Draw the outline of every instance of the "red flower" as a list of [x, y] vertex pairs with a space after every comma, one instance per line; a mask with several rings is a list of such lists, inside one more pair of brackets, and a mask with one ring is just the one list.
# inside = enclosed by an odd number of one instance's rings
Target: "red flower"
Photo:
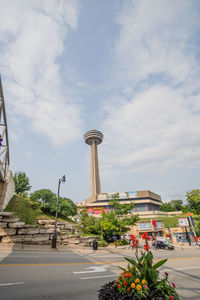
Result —
[[130, 288], [127, 288], [127, 292], [130, 292]]
[[168, 276], [168, 274], [169, 273], [165, 272], [165, 275]]
[[170, 297], [169, 295], [170, 300], [174, 300], [174, 297], [170, 295]]
[[126, 288], [127, 285], [127, 281], [124, 281], [123, 284]]
[[173, 282], [172, 285], [175, 289], [176, 287], [176, 286]]
[[142, 232], [142, 239], [146, 239], [146, 236], [148, 236], [148, 233], [144, 232], [143, 234]]
[[142, 234], [142, 239], [149, 240], [151, 238], [147, 236], [149, 235], [147, 234], [149, 233], [145, 232], [143, 233]]
[[132, 244], [132, 248], [136, 247], [137, 245], [137, 244], [133, 242]]
[[145, 244], [144, 246], [144, 250], [148, 251], [150, 247], [148, 244]]

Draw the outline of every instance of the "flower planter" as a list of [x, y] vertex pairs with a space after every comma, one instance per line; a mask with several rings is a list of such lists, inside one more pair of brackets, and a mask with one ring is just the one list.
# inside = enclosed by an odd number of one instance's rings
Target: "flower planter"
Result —
[[176, 285], [174, 283], [170, 284], [168, 277], [168, 273], [165, 272], [161, 277], [159, 272], [157, 269], [165, 263], [166, 263], [167, 259], [162, 260], [154, 264], [153, 263], [153, 255], [149, 248], [148, 241], [149, 239], [148, 234], [144, 233], [142, 238], [145, 239], [145, 243], [144, 248], [145, 252], [141, 252], [140, 257], [138, 253], [139, 244], [133, 235], [132, 237], [133, 245], [136, 249], [136, 260], [125, 258], [127, 260], [128, 264], [126, 269], [120, 268], [123, 271], [117, 279], [104, 285], [98, 292], [99, 300], [179, 300], [179, 297], [175, 289]]

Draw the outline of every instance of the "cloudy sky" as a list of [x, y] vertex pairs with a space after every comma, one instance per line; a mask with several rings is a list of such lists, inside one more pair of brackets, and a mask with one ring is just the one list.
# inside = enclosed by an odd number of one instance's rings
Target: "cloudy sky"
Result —
[[25, 171], [32, 185], [32, 191], [46, 187], [56, 192], [59, 178], [65, 173], [68, 181], [61, 188], [61, 195], [71, 198], [75, 203], [89, 197], [89, 146], [84, 143], [83, 134], [88, 130], [94, 128], [103, 131], [104, 141], [99, 147], [99, 155], [102, 192], [131, 191], [148, 189], [161, 195], [164, 202], [173, 199], [184, 199], [186, 192], [200, 187], [200, 51], [200, 4], [198, 0], [147, 0], [79, 0], [0, 0], [0, 67], [7, 113], [12, 171]]

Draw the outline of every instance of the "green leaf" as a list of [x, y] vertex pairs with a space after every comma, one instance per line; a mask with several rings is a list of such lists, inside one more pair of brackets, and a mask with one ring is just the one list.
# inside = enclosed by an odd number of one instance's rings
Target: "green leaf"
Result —
[[144, 278], [146, 281], [147, 268], [147, 260], [145, 260], [145, 265], [144, 272], [143, 276], [144, 274]]
[[154, 270], [161, 266], [161, 265], [165, 264], [168, 259], [166, 259], [159, 261], [159, 262], [152, 266], [152, 267]]
[[148, 264], [148, 266], [152, 266], [153, 259], [153, 255], [151, 251], [149, 251], [146, 257]]
[[119, 268], [123, 271], [127, 271], [127, 270], [119, 266], [117, 267]]
[[142, 264], [142, 260], [145, 258], [145, 254], [143, 254], [138, 260], [140, 264]]
[[153, 269], [148, 269], [148, 272], [147, 270], [149, 277], [153, 283], [154, 284], [156, 284], [158, 277], [158, 271], [157, 271]]
[[135, 260], [131, 259], [125, 257], [126, 260], [138, 269], [139, 269], [138, 265]]

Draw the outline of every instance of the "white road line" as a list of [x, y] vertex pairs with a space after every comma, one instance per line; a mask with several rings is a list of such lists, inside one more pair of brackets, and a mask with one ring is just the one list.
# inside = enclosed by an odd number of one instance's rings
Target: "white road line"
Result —
[[98, 276], [90, 277], [86, 277], [80, 278], [81, 280], [94, 279], [100, 278], [111, 277], [117, 277], [116, 273], [115, 275], [110, 275]]
[[24, 284], [24, 282], [20, 282], [16, 283], [6, 283], [0, 284], [0, 286], [6, 286], [15, 285]]

